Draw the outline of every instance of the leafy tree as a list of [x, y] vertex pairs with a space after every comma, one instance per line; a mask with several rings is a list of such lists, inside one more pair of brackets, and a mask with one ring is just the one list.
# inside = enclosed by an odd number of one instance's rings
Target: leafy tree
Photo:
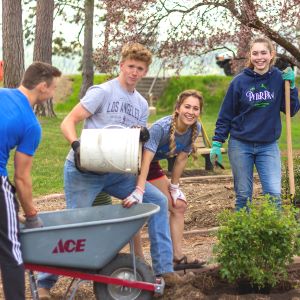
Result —
[[[86, 2], [79, 0], [55, 0], [54, 5], [54, 16], [53, 41], [52, 54], [71, 58], [76, 55], [82, 55], [83, 49], [83, 44], [81, 40], [85, 25], [85, 10]], [[35, 1], [29, 0], [23, 0], [27, 12], [28, 10], [28, 18], [25, 19], [24, 24], [24, 33], [26, 45], [32, 44], [34, 40], [36, 7]], [[103, 22], [103, 13], [105, 13], [102, 9], [102, 1], [97, 1], [94, 5], [94, 15], [93, 21], [96, 26]], [[65, 30], [64, 24], [74, 24], [72, 35], [73, 36], [70, 41], [70, 36], [67, 36]], [[102, 34], [98, 28], [100, 37]]]
[[4, 87], [17, 87], [20, 83], [24, 70], [24, 51], [23, 42], [22, 19], [22, 13], [21, 0], [2, 0], [2, 33], [4, 69]]
[[123, 32], [122, 41], [132, 40], [142, 35], [144, 41], [148, 42], [156, 34], [158, 29], [161, 33], [155, 47], [159, 56], [169, 58], [173, 65], [178, 66], [182, 65], [182, 58], [188, 55], [193, 55], [198, 57], [211, 51], [225, 49], [232, 52], [234, 57], [239, 58], [249, 41], [249, 36], [260, 34], [265, 35], [275, 42], [281, 55], [300, 67], [300, 51], [298, 45], [300, 34], [299, 22], [300, 8], [300, 0], [277, 0], [263, 1], [255, 0], [251, 1], [245, 0], [194, 0], [190, 1], [176, 0], [134, 0], [130, 1], [122, 0], [103, 0], [110, 9], [114, 9], [115, 15], [110, 24], [114, 32]]
[[[84, 6], [81, 5], [83, 1], [77, 0], [56, 0], [54, 8], [54, 20], [56, 25], [53, 29], [52, 54], [61, 56], [70, 57], [83, 54], [82, 62], [80, 68], [82, 69], [83, 83], [81, 88], [80, 97], [84, 95], [89, 86], [93, 84], [94, 69], [93, 62], [93, 31], [94, 23], [96, 24], [103, 22], [101, 6], [101, 2], [95, 4], [93, 0], [88, 0], [84, 1]], [[27, 45], [31, 44], [34, 40], [33, 29], [37, 26], [33, 21], [34, 17], [37, 12], [36, 6], [32, 5], [32, 1], [24, 0], [27, 7], [30, 12], [29, 17], [25, 21], [25, 36]], [[76, 24], [74, 27], [77, 31], [74, 39], [70, 41], [66, 40], [65, 35], [66, 33], [62, 31], [63, 23]], [[80, 38], [84, 30], [84, 41], [82, 44]], [[94, 11], [96, 7], [98, 14], [94, 16]]]
[[[81, 54], [81, 50], [82, 46], [79, 40], [79, 37], [82, 31], [84, 22], [84, 9], [81, 4], [83, 2], [79, 0], [55, 0], [54, 4], [53, 19], [56, 23], [56, 25], [53, 29], [53, 33], [52, 50], [53, 54], [68, 57]], [[37, 8], [36, 1], [28, 0], [23, 0], [24, 5], [24, 9], [26, 9], [28, 16], [24, 21], [24, 32], [25, 42], [27, 46], [31, 45], [35, 39], [36, 22], [35, 21], [36, 12]], [[63, 32], [63, 23], [77, 24], [81, 25], [78, 30], [78, 34], [76, 38], [70, 42], [66, 41], [65, 36], [65, 32]]]
[[[92, 85], [94, 73], [92, 56], [93, 48], [93, 28], [94, 0], [86, 0], [82, 8], [82, 1], [78, 0], [59, 0], [55, 1], [38, 0], [36, 6], [30, 1], [24, 1], [30, 12], [29, 17], [25, 21], [25, 36], [27, 45], [31, 44], [34, 40], [34, 60], [39, 60], [51, 63], [52, 55], [53, 54], [69, 57], [83, 53], [82, 67], [83, 69], [83, 83], [80, 95], [84, 95], [88, 87]], [[77, 37], [70, 42], [67, 42], [63, 35], [66, 35], [62, 31], [58, 30], [59, 35], [53, 38], [53, 25], [54, 19], [60, 17], [60, 22], [64, 22], [73, 23], [79, 26]], [[34, 107], [37, 115], [55, 116], [52, 100], [51, 98], [47, 103]], [[82, 45], [79, 38], [82, 32], [84, 27], [84, 44]], [[36, 14], [36, 24], [32, 21]], [[55, 26], [55, 28], [62, 28], [62, 26]], [[32, 34], [34, 28], [35, 35]]]
[[98, 47], [94, 53], [94, 59], [97, 69], [101, 72], [109, 72], [114, 73], [118, 65], [119, 53], [123, 44], [127, 42], [138, 42], [146, 45], [153, 51], [157, 49], [158, 27], [153, 25], [152, 23], [145, 23], [145, 19], [147, 19], [149, 13], [148, 8], [148, 4], [156, 1], [148, 0], [132, 0], [134, 1], [124, 0], [120, 1], [116, 0], [103, 0], [103, 9], [107, 12], [104, 19], [105, 23], [105, 27], [102, 41], [100, 42]]

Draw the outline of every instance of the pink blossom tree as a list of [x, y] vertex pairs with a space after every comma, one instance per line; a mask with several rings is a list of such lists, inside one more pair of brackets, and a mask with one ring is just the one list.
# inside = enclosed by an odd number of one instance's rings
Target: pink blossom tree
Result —
[[[192, 0], [188, 1], [178, 0], [104, 0], [103, 4], [107, 11], [106, 33], [104, 41], [95, 52], [95, 58], [96, 66], [101, 70], [108, 70], [109, 66], [115, 65], [117, 58], [116, 54], [123, 42], [130, 41], [138, 41], [145, 44], [154, 50], [158, 57], [167, 57], [172, 64], [180, 67], [182, 63], [182, 58], [188, 56], [200, 56], [212, 51], [232, 51], [232, 56], [237, 59], [245, 56], [249, 40], [254, 35], [264, 35], [270, 38], [275, 44], [280, 55], [300, 68], [300, 52], [299, 48], [300, 32], [300, 0], [275, 0], [263, 1], [255, 0], [251, 1], [245, 0]], [[107, 57], [111, 59], [102, 59]]]

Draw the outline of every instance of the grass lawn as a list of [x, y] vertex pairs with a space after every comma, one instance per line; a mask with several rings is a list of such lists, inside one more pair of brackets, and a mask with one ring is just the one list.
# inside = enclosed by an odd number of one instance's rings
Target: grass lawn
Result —
[[[38, 150], [34, 158], [32, 177], [33, 178], [34, 196], [63, 192], [63, 165], [67, 154], [70, 148], [69, 143], [63, 138], [59, 127], [61, 122], [66, 114], [62, 113], [59, 113], [57, 118], [40, 118], [41, 125], [43, 129], [43, 138]], [[300, 114], [297, 114], [292, 123], [293, 141], [293, 149], [299, 153], [300, 147]], [[210, 138], [213, 134], [215, 124], [216, 116], [203, 115], [202, 119]], [[200, 157], [195, 161], [191, 158], [189, 159], [188, 168], [204, 168], [204, 158]], [[281, 138], [279, 142], [281, 150], [285, 151], [286, 145], [285, 126], [283, 126], [283, 130]], [[230, 167], [226, 153], [223, 157], [224, 163], [227, 173], [230, 173]], [[285, 116], [283, 114], [283, 125], [285, 125]], [[165, 168], [167, 163], [162, 163]], [[228, 148], [225, 143], [225, 148]]]
[[[74, 81], [73, 86], [73, 93], [64, 103], [60, 103], [55, 106], [57, 118], [40, 118], [43, 134], [41, 143], [37, 151], [33, 161], [32, 180], [33, 178], [33, 192], [35, 197], [53, 193], [63, 193], [63, 167], [66, 156], [70, 148], [69, 144], [63, 137], [60, 130], [60, 124], [63, 119], [71, 108], [78, 102], [78, 95], [81, 83], [80, 76], [72, 76]], [[212, 137], [219, 108], [219, 104], [216, 104], [214, 109], [210, 108], [205, 111], [202, 116], [202, 120], [205, 126], [209, 138]], [[298, 113], [292, 122], [293, 142], [293, 150], [299, 154], [300, 150], [300, 114]], [[282, 135], [279, 141], [281, 151], [286, 150], [285, 115], [282, 115], [283, 130]], [[201, 157], [194, 162], [190, 157], [188, 164], [188, 168], [204, 168], [204, 158]], [[153, 122], [161, 117], [171, 113], [173, 110], [159, 109], [157, 115], [150, 117], [149, 121]], [[223, 157], [224, 161], [225, 173], [230, 173], [230, 167], [226, 153]], [[13, 170], [12, 153], [8, 168], [11, 180], [13, 175]], [[96, 77], [95, 83], [102, 82], [106, 77]], [[162, 163], [163, 167], [166, 167], [166, 163]], [[223, 147], [227, 148], [226, 143]], [[80, 132], [81, 126], [78, 126]]]

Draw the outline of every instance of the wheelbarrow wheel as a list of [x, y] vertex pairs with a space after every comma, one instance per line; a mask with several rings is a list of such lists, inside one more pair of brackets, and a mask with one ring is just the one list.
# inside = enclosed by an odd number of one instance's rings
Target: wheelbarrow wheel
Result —
[[[153, 292], [144, 290], [126, 287], [115, 285], [109, 285], [102, 283], [94, 282], [94, 293], [97, 300], [149, 300], [153, 298]], [[130, 254], [121, 253], [117, 255], [115, 259], [98, 272], [99, 274], [108, 276], [118, 278], [129, 280], [134, 280], [134, 270], [132, 264], [132, 258]], [[155, 277], [152, 270], [149, 265], [144, 262], [138, 258], [136, 258], [136, 280], [153, 283], [155, 282]]]

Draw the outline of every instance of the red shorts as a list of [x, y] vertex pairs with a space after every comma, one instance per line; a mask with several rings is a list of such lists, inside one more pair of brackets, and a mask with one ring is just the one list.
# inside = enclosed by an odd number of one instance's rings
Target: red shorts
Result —
[[158, 161], [154, 161], [156, 162], [151, 162], [149, 169], [148, 175], [147, 177], [147, 181], [152, 181], [160, 178], [164, 176], [165, 176], [165, 174], [160, 165]]

